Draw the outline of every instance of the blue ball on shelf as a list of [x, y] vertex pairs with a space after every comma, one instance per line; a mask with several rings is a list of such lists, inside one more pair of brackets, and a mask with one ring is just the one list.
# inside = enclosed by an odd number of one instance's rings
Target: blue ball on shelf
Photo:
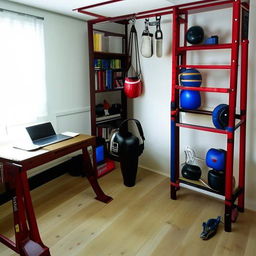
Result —
[[211, 168], [212, 168], [217, 171], [223, 171], [225, 170], [226, 158], [226, 151], [222, 149], [218, 149], [212, 148], [210, 149], [209, 149], [206, 155], [206, 165]]
[[201, 73], [197, 70], [192, 68], [188, 69], [185, 69], [181, 70], [179, 77], [180, 81], [180, 83], [182, 86], [195, 87], [200, 87], [202, 82], [202, 77]]
[[193, 110], [199, 108], [201, 105], [201, 97], [199, 92], [198, 91], [184, 90], [180, 92], [180, 104], [182, 109]]

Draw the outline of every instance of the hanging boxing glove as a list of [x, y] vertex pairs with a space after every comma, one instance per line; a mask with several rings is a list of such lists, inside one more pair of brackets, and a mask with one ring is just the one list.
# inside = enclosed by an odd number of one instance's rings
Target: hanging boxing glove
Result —
[[145, 29], [142, 34], [141, 47], [141, 52], [142, 56], [148, 58], [152, 57], [153, 53], [153, 34], [150, 33], [148, 27], [149, 23], [149, 19], [145, 19]]

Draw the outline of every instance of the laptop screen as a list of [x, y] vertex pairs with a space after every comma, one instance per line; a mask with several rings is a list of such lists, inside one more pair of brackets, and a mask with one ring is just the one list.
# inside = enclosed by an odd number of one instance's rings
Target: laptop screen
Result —
[[40, 124], [28, 127], [26, 127], [26, 129], [29, 135], [33, 142], [34, 141], [43, 138], [51, 136], [56, 134], [52, 125], [50, 122], [48, 122], [46, 123]]

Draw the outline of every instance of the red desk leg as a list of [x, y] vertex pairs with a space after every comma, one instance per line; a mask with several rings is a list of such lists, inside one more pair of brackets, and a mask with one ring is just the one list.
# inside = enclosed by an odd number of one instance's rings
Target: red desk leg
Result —
[[4, 164], [4, 179], [11, 191], [13, 191], [13, 196], [12, 200], [13, 206], [14, 226], [15, 236], [15, 243], [11, 241], [7, 238], [1, 235], [0, 237], [0, 241], [13, 250], [18, 253], [22, 256], [50, 256], [49, 248], [44, 245], [41, 240], [33, 208], [27, 179], [25, 170], [22, 170], [21, 166], [13, 164]]
[[93, 146], [93, 166], [92, 166], [89, 154], [87, 148], [83, 148], [83, 159], [84, 164], [83, 168], [85, 172], [85, 174], [91, 185], [93, 189], [96, 194], [96, 199], [105, 203], [108, 203], [113, 200], [112, 197], [106, 195], [101, 188], [98, 183], [96, 169], [96, 161], [95, 150], [95, 146]]

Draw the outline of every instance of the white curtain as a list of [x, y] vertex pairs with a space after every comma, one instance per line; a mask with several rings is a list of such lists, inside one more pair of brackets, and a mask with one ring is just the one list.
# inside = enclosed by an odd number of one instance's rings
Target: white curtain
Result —
[[33, 122], [47, 114], [46, 90], [45, 81], [45, 66], [44, 35], [43, 20], [35, 17], [13, 13], [5, 11], [0, 11], [0, 138], [3, 132], [8, 131], [8, 127]]

